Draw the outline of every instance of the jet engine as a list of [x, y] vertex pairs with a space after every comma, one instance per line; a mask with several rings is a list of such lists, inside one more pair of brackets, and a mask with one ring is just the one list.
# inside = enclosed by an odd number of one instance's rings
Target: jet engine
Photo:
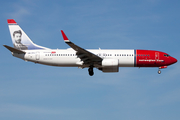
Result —
[[118, 59], [103, 59], [102, 64], [102, 68], [100, 69], [104, 72], [119, 72], [119, 64], [117, 63], [119, 63]]

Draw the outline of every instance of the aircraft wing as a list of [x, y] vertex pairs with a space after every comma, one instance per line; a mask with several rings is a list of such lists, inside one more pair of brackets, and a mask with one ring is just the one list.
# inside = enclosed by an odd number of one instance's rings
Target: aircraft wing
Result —
[[76, 45], [69, 40], [63, 31], [62, 29], [61, 31], [62, 35], [65, 42], [72, 48], [76, 51], [76, 55], [81, 59], [82, 62], [83, 60], [84, 64], [88, 64], [92, 65], [96, 64], [100, 64], [102, 60], [102, 58], [92, 53], [91, 52], [84, 49]]

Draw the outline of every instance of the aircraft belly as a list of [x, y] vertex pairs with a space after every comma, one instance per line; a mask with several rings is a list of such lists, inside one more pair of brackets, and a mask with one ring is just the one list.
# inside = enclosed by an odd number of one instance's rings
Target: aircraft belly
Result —
[[74, 57], [70, 58], [60, 57], [55, 58], [51, 57], [52, 58], [48, 57], [49, 58], [42, 58], [44, 59], [39, 62], [39, 63], [55, 66], [68, 66], [66, 67], [70, 66], [74, 67], [72, 66], [79, 66], [75, 63], [79, 61], [77, 58], [72, 58]]

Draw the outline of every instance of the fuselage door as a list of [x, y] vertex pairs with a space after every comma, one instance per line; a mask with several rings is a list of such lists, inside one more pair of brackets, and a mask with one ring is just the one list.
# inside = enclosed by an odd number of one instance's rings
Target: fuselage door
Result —
[[159, 52], [155, 52], [155, 60], [158, 61], [159, 59]]
[[39, 60], [40, 58], [40, 52], [36, 52], [36, 60]]

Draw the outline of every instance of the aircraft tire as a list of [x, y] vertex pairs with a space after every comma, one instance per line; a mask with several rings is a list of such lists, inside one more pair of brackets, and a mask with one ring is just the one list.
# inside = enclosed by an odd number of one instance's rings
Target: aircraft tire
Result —
[[92, 76], [94, 75], [93, 67], [91, 67], [87, 70], [89, 71], [89, 75]]
[[158, 74], [161, 74], [161, 70], [158, 70]]

